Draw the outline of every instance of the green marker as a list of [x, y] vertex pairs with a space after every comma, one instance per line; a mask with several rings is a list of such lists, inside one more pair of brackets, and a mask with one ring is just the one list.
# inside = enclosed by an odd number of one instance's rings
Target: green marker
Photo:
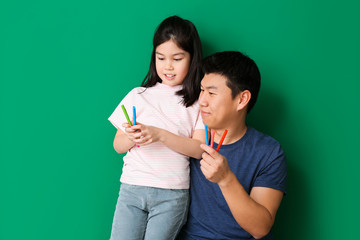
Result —
[[132, 124], [130, 120], [127, 112], [124, 105], [121, 105], [122, 109], [129, 124], [132, 126]]

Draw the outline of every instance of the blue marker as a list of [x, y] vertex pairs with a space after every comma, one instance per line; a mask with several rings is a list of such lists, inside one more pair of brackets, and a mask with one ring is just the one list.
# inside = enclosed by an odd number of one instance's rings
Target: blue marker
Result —
[[208, 128], [206, 124], [205, 125], [205, 131], [206, 145], [210, 146], [209, 145], [208, 132]]
[[133, 115], [134, 125], [136, 125], [136, 109], [134, 105], [133, 107]]

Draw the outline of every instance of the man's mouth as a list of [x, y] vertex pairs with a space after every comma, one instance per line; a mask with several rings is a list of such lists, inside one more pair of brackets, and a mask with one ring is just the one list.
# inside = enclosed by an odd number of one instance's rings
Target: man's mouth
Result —
[[204, 117], [202, 118], [206, 117], [210, 115], [210, 112], [208, 112], [201, 110], [200, 112], [202, 117]]

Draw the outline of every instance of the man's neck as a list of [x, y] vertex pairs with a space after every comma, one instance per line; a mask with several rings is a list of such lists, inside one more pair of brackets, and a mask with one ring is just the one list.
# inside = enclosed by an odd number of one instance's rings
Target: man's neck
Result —
[[[246, 126], [245, 122], [241, 122], [241, 124], [238, 124], [234, 126], [227, 128], [228, 132], [223, 142], [224, 145], [233, 143], [237, 141], [242, 138], [245, 134], [247, 130], [247, 126]], [[214, 141], [218, 143], [219, 143], [220, 140], [225, 130], [226, 129], [216, 129], [215, 132], [215, 136]]]

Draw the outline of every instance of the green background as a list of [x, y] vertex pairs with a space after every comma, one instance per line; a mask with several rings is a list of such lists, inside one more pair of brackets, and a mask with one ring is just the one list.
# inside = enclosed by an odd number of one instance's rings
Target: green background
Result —
[[279, 210], [274, 228], [275, 239], [360, 239], [358, 228], [359, 204], [359, 179], [360, 65], [360, 3], [356, 1], [279, 1], [135, 1], [101, 0], [5, 1], [0, 2], [0, 226], [0, 239], [108, 239], [119, 188], [122, 159], [111, 147], [116, 129], [106, 120], [126, 93], [135, 86], [139, 86], [148, 69], [154, 29], [165, 17], [176, 14], [191, 21], [195, 24], [202, 39], [205, 56], [217, 51], [238, 50], [245, 52], [257, 62], [262, 74], [262, 87], [257, 105], [249, 117], [249, 124], [274, 137], [281, 143], [287, 155], [289, 179], [288, 192]]

